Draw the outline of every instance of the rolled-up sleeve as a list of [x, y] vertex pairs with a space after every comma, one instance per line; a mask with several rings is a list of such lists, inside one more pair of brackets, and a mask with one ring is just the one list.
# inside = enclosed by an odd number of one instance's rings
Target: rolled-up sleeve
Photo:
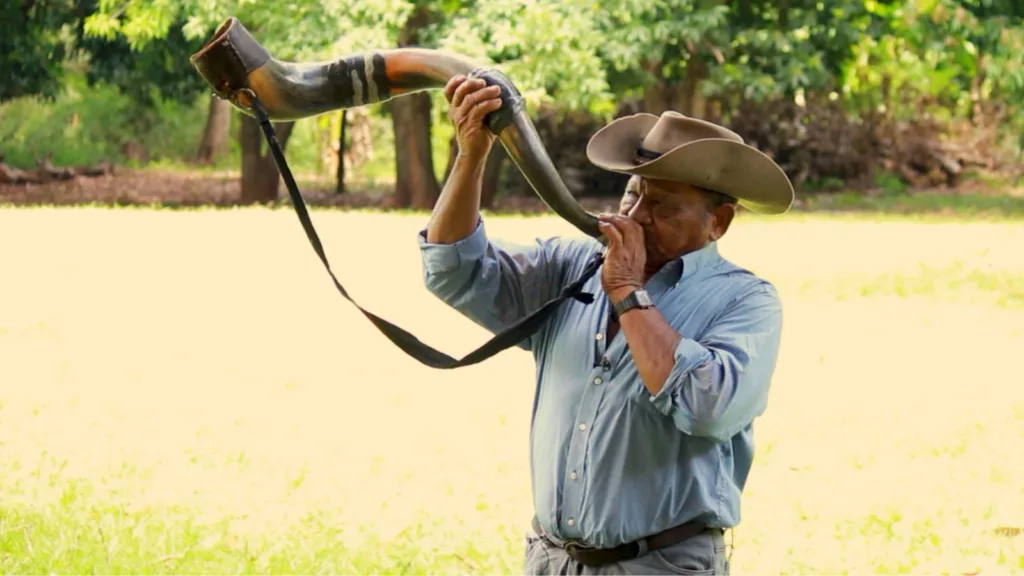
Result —
[[649, 397], [654, 406], [664, 414], [672, 418], [677, 428], [685, 433], [724, 442], [748, 426], [766, 408], [769, 387], [777, 362], [781, 339], [782, 319], [782, 305], [775, 288], [763, 282], [754, 291], [739, 299], [697, 340], [684, 336], [675, 348], [673, 369], [659, 394]]
[[[476, 228], [470, 235], [452, 244], [427, 243], [425, 228], [418, 233], [418, 241], [421, 252], [425, 287], [444, 302], [492, 333], [499, 332], [527, 315], [555, 296], [566, 282], [566, 270], [571, 264], [570, 242], [564, 242], [557, 238], [538, 240], [531, 246], [488, 240], [482, 218]], [[533, 344], [529, 339], [519, 343], [519, 347], [529, 350]]]

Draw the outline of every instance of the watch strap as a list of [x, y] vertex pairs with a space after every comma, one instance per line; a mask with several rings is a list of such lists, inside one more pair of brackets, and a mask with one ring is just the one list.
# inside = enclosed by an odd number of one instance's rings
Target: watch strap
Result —
[[633, 291], [619, 302], [614, 304], [613, 307], [616, 317], [618, 317], [630, 310], [636, 308], [644, 309], [653, 307], [653, 302], [646, 290], [640, 288]]

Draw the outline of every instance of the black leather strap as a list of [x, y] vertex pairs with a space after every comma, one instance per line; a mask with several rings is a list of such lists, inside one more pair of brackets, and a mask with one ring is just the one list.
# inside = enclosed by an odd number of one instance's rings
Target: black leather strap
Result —
[[540, 308], [513, 325], [500, 332], [482, 346], [458, 360], [423, 343], [416, 337], [403, 329], [365, 310], [354, 301], [340, 283], [331, 269], [320, 240], [314, 228], [302, 197], [277, 140], [275, 132], [266, 111], [254, 94], [249, 92], [247, 96], [258, 119], [272, 154], [291, 197], [292, 203], [310, 243], [330, 275], [338, 291], [357, 308], [386, 336], [397, 346], [414, 358], [431, 368], [450, 369], [477, 364], [524, 340], [541, 328], [543, 324], [560, 303], [571, 298], [587, 304], [594, 302], [593, 295], [582, 291], [584, 285], [597, 271], [603, 263], [603, 254], [599, 252], [583, 271], [580, 278], [562, 290], [559, 296], [543, 304]]

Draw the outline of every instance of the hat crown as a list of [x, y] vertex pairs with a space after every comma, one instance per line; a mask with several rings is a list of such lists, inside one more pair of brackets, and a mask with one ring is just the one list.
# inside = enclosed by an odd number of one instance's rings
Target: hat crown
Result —
[[767, 214], [779, 214], [788, 210], [794, 199], [793, 186], [784, 170], [768, 155], [745, 143], [741, 136], [726, 128], [672, 111], [668, 111], [659, 116], [648, 113], [639, 113], [614, 120], [593, 135], [587, 145], [587, 156], [593, 164], [610, 171], [658, 180], [682, 183], [718, 192], [737, 198], [741, 204], [752, 211]]
[[699, 140], [716, 139], [725, 139], [743, 143], [743, 139], [736, 133], [724, 127], [702, 120], [686, 116], [676, 111], [667, 111], [662, 114], [643, 140], [641, 147], [648, 151], [660, 154], [665, 153], [676, 147]]

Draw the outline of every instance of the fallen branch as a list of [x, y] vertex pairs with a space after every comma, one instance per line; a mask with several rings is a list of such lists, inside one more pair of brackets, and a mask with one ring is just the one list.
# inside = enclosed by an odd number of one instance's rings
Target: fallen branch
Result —
[[114, 174], [114, 165], [106, 160], [95, 165], [56, 167], [52, 164], [50, 154], [42, 159], [36, 158], [36, 170], [23, 170], [9, 165], [4, 161], [4, 157], [0, 154], [0, 183], [21, 184], [41, 184], [54, 181], [69, 180], [78, 177], [93, 177]]

